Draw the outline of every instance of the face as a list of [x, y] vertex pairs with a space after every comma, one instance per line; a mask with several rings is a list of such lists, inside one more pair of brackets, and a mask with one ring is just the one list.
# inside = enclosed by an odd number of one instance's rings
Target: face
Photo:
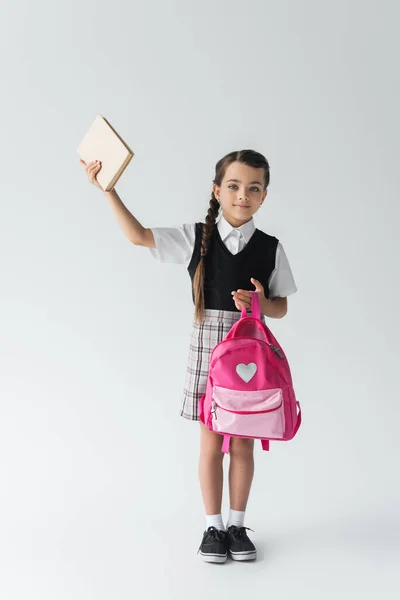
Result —
[[214, 194], [221, 205], [222, 209], [222, 213], [226, 220], [234, 227], [239, 227], [249, 221], [262, 204], [267, 194], [267, 190], [263, 190], [264, 182], [264, 170], [261, 168], [254, 168], [238, 162], [230, 164], [221, 183], [221, 186], [213, 185]]

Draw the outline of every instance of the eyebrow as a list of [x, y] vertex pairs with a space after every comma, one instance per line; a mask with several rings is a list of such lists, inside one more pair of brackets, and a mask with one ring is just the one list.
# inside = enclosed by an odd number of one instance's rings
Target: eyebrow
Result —
[[[229, 182], [231, 181], [241, 183], [241, 181], [237, 179], [231, 179], [226, 181]], [[249, 183], [251, 184], [249, 185], [256, 184], [263, 185], [258, 181], [253, 181]]]

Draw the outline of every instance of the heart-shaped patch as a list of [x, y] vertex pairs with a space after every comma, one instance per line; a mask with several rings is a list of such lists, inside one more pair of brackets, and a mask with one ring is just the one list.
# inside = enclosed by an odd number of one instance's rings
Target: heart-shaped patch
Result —
[[237, 374], [247, 383], [248, 382], [252, 379], [255, 374], [257, 370], [257, 366], [256, 363], [250, 363], [246, 365], [242, 363], [237, 365], [236, 370]]

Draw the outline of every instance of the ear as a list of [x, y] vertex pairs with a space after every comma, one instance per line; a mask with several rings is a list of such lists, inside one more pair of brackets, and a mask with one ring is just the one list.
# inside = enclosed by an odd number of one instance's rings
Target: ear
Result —
[[216, 184], [214, 184], [212, 188], [212, 190], [216, 198], [219, 200], [220, 186], [219, 186]]

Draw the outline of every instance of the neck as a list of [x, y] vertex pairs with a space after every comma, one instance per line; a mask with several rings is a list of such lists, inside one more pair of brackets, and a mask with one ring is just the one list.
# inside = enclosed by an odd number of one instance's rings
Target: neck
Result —
[[248, 222], [251, 221], [252, 217], [242, 220], [237, 219], [228, 215], [223, 212], [222, 215], [225, 219], [232, 227], [237, 228], [238, 228]]

